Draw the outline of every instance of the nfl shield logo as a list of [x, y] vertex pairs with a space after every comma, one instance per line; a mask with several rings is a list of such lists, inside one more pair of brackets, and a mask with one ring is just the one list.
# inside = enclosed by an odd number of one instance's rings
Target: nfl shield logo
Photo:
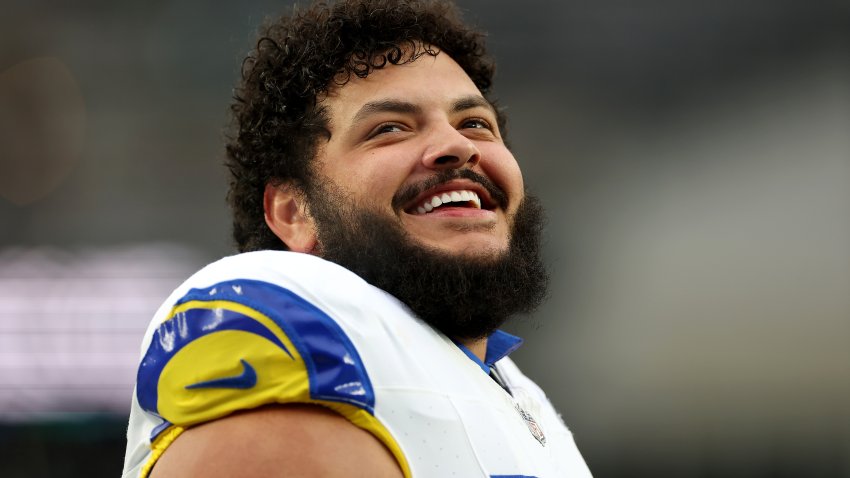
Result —
[[524, 420], [529, 430], [534, 437], [542, 446], [546, 446], [546, 438], [544, 434], [542, 429], [531, 414], [527, 412], [523, 409], [516, 403], [516, 410]]

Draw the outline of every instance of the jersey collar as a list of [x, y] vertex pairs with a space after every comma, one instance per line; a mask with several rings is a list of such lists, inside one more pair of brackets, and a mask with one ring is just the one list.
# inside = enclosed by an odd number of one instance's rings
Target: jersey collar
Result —
[[521, 338], [500, 330], [497, 330], [488, 337], [484, 361], [483, 362], [465, 346], [459, 342], [454, 341], [457, 346], [486, 373], [490, 374], [490, 369], [495, 363], [508, 355], [520, 347], [524, 341]]

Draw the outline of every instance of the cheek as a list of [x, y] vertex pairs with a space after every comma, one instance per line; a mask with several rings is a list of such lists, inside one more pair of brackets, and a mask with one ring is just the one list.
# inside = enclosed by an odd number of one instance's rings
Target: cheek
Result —
[[391, 199], [409, 173], [400, 159], [394, 160], [386, 155], [368, 154], [356, 159], [356, 163], [348, 163], [345, 167], [331, 168], [325, 168], [326, 177], [332, 180], [345, 192], [350, 194], [359, 201], [370, 204], [388, 204]]
[[487, 174], [496, 184], [505, 189], [509, 196], [513, 195], [522, 194], [524, 190], [524, 184], [522, 174], [518, 164], [511, 152], [504, 147], [500, 145], [493, 144], [481, 149], [482, 157], [488, 158], [481, 162], [481, 166]]
[[376, 154], [366, 158], [357, 174], [352, 176], [359, 185], [358, 187], [378, 200], [386, 200], [394, 195], [410, 174], [409, 164], [401, 155], [385, 154]]

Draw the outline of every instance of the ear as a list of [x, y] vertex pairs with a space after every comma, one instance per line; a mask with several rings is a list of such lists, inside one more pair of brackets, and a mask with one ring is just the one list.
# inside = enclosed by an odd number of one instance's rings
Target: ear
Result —
[[309, 253], [314, 250], [317, 242], [315, 226], [313, 220], [306, 211], [306, 202], [302, 194], [290, 184], [283, 183], [279, 185], [267, 184], [264, 191], [264, 210], [266, 223], [275, 235], [283, 241], [291, 251]]

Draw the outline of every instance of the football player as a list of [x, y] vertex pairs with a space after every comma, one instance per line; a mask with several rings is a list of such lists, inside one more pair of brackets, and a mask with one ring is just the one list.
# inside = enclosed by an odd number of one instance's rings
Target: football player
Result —
[[211, 264], [187, 280], [163, 303], [144, 338], [130, 423], [124, 477], [482, 477], [585, 477], [590, 475], [570, 433], [542, 391], [506, 357], [522, 340], [497, 329], [512, 314], [534, 310], [545, 294], [547, 274], [539, 256], [540, 204], [526, 192], [518, 163], [505, 142], [505, 115], [489, 96], [494, 65], [485, 53], [482, 35], [461, 22], [456, 6], [440, 1], [344, 0], [297, 10], [267, 26], [246, 62], [233, 106], [235, 129], [227, 147], [235, 237], [241, 253]]

